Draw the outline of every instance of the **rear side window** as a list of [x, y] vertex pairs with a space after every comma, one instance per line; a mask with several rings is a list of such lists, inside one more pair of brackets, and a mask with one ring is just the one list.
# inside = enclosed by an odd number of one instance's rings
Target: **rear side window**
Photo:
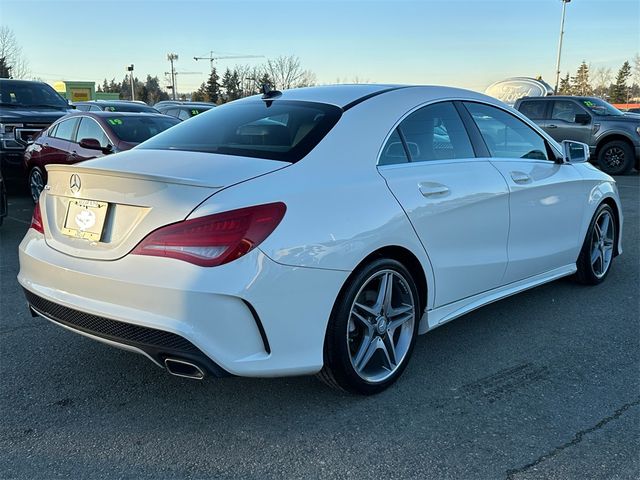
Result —
[[464, 104], [478, 127], [492, 157], [501, 158], [519, 158], [548, 160], [547, 145], [543, 138], [523, 121], [497, 108], [488, 105], [466, 102]]
[[476, 157], [464, 125], [452, 103], [448, 102], [443, 102], [424, 107], [409, 115], [398, 127], [404, 138], [411, 162], [468, 158]]
[[178, 114], [178, 118], [182, 120], [185, 120], [190, 118], [191, 116], [188, 111], [184, 110], [180, 110]]
[[342, 112], [340, 108], [332, 105], [310, 102], [278, 100], [265, 102], [260, 100], [226, 104], [197, 115], [190, 120], [144, 143], [139, 148], [204, 152], [253, 157], [291, 162], [299, 161], [317, 145], [338, 121]]
[[545, 119], [545, 113], [548, 102], [542, 101], [532, 101], [530, 100], [521, 102], [518, 110], [523, 114], [530, 119], [535, 120], [540, 120]]
[[407, 163], [409, 160], [407, 156], [406, 151], [400, 136], [399, 135], [397, 129], [395, 129], [383, 148], [378, 165], [390, 165], [394, 164]]
[[78, 122], [78, 118], [76, 117], [60, 122], [57, 127], [53, 136], [57, 138], [70, 141], [73, 140], [73, 133]]

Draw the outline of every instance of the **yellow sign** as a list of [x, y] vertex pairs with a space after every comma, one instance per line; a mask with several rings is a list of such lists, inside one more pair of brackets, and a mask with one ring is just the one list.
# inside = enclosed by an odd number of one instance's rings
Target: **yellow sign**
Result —
[[71, 89], [70, 96], [71, 101], [74, 102], [83, 101], [87, 101], [91, 99], [91, 90], [84, 88], [75, 88]]

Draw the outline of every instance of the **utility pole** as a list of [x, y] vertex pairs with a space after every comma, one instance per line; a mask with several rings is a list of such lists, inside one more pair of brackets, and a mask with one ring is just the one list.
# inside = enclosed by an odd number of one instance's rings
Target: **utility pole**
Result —
[[561, 0], [563, 4], [562, 9], [561, 23], [559, 41], [557, 57], [556, 68], [556, 80], [555, 84], [554, 93], [556, 94], [558, 93], [560, 74], [560, 67], [562, 46], [563, 42], [564, 28], [566, 8], [566, 4], [572, 0]]
[[176, 83], [176, 77], [174, 65], [174, 61], [178, 61], [178, 55], [174, 53], [170, 53], [168, 54], [167, 55], [167, 60], [170, 61], [171, 66], [171, 70], [172, 92], [172, 96], [173, 100], [176, 100], [176, 92], [177, 88]]
[[134, 69], [134, 65], [132, 64], [126, 68], [129, 73], [129, 76], [131, 92], [131, 98], [133, 102], [135, 99], [134, 84], [133, 73]]

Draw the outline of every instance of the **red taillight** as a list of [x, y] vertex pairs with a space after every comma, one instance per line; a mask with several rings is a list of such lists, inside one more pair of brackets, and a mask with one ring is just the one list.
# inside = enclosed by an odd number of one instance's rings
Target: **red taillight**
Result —
[[39, 202], [35, 206], [32, 216], [30, 227], [40, 233], [44, 234], [44, 229]]
[[131, 253], [136, 254], [175, 258], [202, 266], [218, 266], [232, 261], [244, 255], [257, 246], [273, 232], [284, 216], [287, 207], [284, 203], [279, 202], [244, 208], [189, 220], [163, 227], [149, 234]]

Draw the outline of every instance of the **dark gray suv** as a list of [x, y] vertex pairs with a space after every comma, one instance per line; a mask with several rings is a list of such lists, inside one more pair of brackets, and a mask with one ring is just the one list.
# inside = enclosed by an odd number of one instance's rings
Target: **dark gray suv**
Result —
[[516, 101], [514, 107], [532, 120], [557, 141], [572, 140], [589, 144], [592, 162], [597, 164], [606, 173], [615, 175], [628, 173], [634, 166], [639, 170], [640, 158], [640, 116], [625, 114], [601, 99], [594, 97], [556, 96], [546, 97], [525, 97]]

